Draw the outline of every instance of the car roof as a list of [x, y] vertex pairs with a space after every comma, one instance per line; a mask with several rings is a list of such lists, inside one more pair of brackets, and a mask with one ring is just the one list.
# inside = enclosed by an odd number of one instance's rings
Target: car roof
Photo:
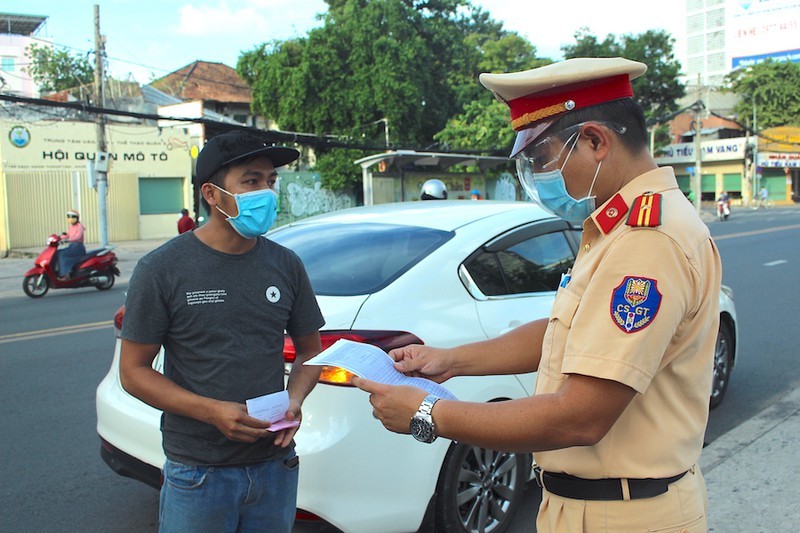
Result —
[[337, 211], [300, 220], [286, 226], [294, 226], [321, 223], [361, 223], [368, 222], [389, 224], [421, 226], [446, 231], [450, 231], [482, 219], [514, 213], [518, 216], [524, 213], [532, 220], [542, 220], [554, 217], [531, 202], [508, 202], [484, 200], [480, 201], [466, 200], [447, 200], [445, 201], [419, 201], [392, 203], [369, 206], [363, 206]]

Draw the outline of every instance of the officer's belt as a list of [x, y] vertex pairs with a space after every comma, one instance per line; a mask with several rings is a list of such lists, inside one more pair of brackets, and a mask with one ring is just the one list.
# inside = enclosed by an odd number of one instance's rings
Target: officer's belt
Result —
[[[562, 497], [581, 500], [612, 501], [618, 500], [650, 498], [667, 492], [669, 485], [681, 479], [688, 471], [668, 478], [626, 479], [615, 478], [599, 479], [585, 479], [561, 473], [544, 472], [537, 468], [536, 474], [537, 482], [548, 491]], [[628, 485], [629, 498], [625, 497], [623, 487], [624, 482]]]

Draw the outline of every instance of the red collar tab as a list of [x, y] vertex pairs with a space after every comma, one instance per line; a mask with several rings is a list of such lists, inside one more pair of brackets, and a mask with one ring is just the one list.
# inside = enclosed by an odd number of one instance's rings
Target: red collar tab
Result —
[[595, 220], [603, 233], [608, 234], [623, 218], [628, 211], [628, 206], [618, 192], [605, 206], [602, 211], [595, 216]]
[[634, 200], [626, 225], [633, 227], [657, 227], [661, 225], [661, 203], [662, 195], [657, 193], [645, 193]]
[[619, 99], [633, 97], [633, 91], [628, 74], [622, 74], [599, 80], [595, 80], [571, 85], [542, 93], [521, 97], [507, 102], [510, 109], [512, 126], [515, 131], [519, 131], [536, 122], [570, 111], [592, 106]]

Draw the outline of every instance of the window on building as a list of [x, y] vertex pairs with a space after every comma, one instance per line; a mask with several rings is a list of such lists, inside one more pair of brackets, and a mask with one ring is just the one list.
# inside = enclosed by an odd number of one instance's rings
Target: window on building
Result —
[[724, 27], [725, 23], [725, 13], [724, 8], [720, 9], [716, 9], [707, 13], [706, 24], [707, 29], [719, 28]]
[[688, 43], [687, 50], [690, 55], [703, 53], [705, 49], [704, 46], [704, 40], [702, 35], [694, 35], [688, 39]]
[[716, 31], [711, 33], [707, 37], [707, 50], [721, 50], [725, 48], [725, 31]]
[[233, 114], [233, 119], [238, 122], [244, 124], [248, 124], [248, 119], [247, 115], [243, 114]]
[[700, 10], [704, 7], [704, 0], [686, 0], [687, 13]]
[[183, 200], [183, 192], [184, 178], [139, 178], [139, 192], [140, 214], [144, 215], [149, 214], [160, 214], [177, 213], [184, 207]]
[[2, 71], [9, 72], [15, 72], [15, 58], [13, 57], [4, 56], [1, 61], [0, 68]]
[[707, 58], [707, 67], [709, 72], [723, 70], [725, 69], [725, 55], [724, 51], [719, 53], [709, 54]]
[[689, 16], [687, 20], [687, 30], [688, 34], [692, 34], [704, 31], [704, 15], [701, 13], [695, 15]]

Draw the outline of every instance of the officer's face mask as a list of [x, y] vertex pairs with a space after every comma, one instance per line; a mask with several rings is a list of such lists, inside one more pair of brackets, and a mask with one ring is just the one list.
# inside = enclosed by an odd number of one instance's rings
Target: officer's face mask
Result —
[[238, 211], [237, 217], [232, 217], [216, 205], [217, 210], [224, 214], [235, 231], [245, 238], [255, 238], [267, 232], [273, 224], [277, 216], [277, 193], [271, 189], [265, 189], [243, 193], [232, 194], [212, 183], [212, 185], [224, 193], [234, 197]]
[[[521, 184], [527, 195], [536, 203], [549, 212], [560, 217], [575, 226], [580, 226], [596, 208], [596, 198], [592, 194], [593, 188], [603, 161], [598, 163], [587, 195], [580, 199], [573, 198], [567, 191], [562, 172], [577, 144], [581, 133], [580, 128], [586, 123], [580, 123], [565, 129], [558, 135], [552, 135], [523, 149], [516, 157], [517, 174]], [[564, 136], [568, 137], [554, 157], [550, 157], [554, 143]], [[566, 150], [566, 155], [560, 169], [556, 166]], [[626, 130], [622, 127], [617, 127], [620, 134]]]

